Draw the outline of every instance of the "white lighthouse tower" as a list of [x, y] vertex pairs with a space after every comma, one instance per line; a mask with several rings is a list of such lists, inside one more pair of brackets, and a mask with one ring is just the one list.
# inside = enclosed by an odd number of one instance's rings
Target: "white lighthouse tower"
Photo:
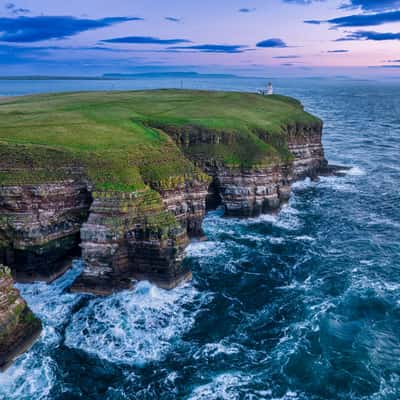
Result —
[[269, 82], [267, 88], [267, 95], [273, 95], [273, 86], [271, 82]]

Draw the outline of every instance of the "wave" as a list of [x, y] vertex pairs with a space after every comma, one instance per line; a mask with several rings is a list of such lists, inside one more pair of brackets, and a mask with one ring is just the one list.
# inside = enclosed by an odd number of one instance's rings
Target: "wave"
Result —
[[134, 291], [127, 291], [113, 295], [107, 298], [98, 298], [91, 300], [87, 306], [74, 315], [66, 330], [65, 345], [71, 348], [77, 349], [113, 363], [135, 365], [139, 366], [151, 361], [160, 361], [175, 346], [179, 346], [182, 335], [190, 329], [194, 322], [196, 313], [195, 309], [201, 306], [206, 299], [204, 294], [200, 295], [192, 286], [188, 285], [169, 291], [159, 289], [147, 282], [139, 282]]
[[52, 353], [59, 345], [62, 340], [61, 327], [68, 321], [73, 307], [81, 299], [80, 295], [68, 293], [66, 290], [80, 273], [83, 267], [81, 261], [76, 261], [68, 272], [51, 284], [42, 283], [24, 284], [16, 285], [34, 313], [42, 320], [43, 330], [40, 338], [29, 351], [19, 357], [12, 366], [0, 375], [0, 399], [11, 400], [15, 399], [22, 400], [37, 400], [46, 399], [57, 380], [57, 366]]

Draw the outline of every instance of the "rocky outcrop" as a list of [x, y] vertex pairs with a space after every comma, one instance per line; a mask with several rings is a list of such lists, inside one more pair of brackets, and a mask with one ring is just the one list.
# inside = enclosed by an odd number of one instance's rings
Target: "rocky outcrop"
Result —
[[215, 181], [215, 187], [219, 188], [222, 203], [225, 207], [227, 215], [240, 216], [253, 216], [276, 210], [290, 198], [291, 185], [294, 181], [307, 177], [316, 178], [320, 170], [326, 167], [327, 163], [325, 159], [322, 143], [322, 125], [317, 124], [309, 126], [300, 125], [288, 126], [285, 129], [287, 137], [287, 146], [293, 157], [285, 163], [280, 163], [269, 167], [239, 168], [229, 168], [222, 166], [218, 168], [212, 168], [206, 167]]
[[5, 369], [13, 360], [17, 356], [30, 347], [40, 334], [41, 330], [41, 323], [33, 314], [27, 306], [26, 302], [21, 297], [18, 290], [13, 287], [13, 282], [10, 269], [0, 265], [0, 371]]
[[[158, 194], [153, 191], [148, 190], [143, 192], [123, 193], [97, 192], [93, 194], [94, 200], [91, 207], [88, 221], [81, 227], [82, 255], [86, 267], [82, 275], [77, 279], [72, 288], [73, 291], [86, 291], [98, 294], [109, 294], [116, 290], [131, 287], [131, 279], [147, 279], [164, 288], [171, 288], [185, 280], [190, 279], [191, 273], [182, 266], [183, 253], [188, 241], [187, 230], [180, 224], [172, 213], [163, 207]], [[189, 225], [193, 219], [187, 218], [185, 223]]]
[[[240, 167], [229, 166], [202, 151], [193, 153], [193, 148], [199, 148], [203, 145], [212, 146], [223, 144], [228, 146], [233, 144], [233, 135], [194, 128], [193, 132], [183, 129], [165, 129], [193, 162], [213, 179], [209, 189], [207, 205], [212, 208], [218, 205], [224, 205], [226, 215], [244, 217], [253, 216], [276, 210], [290, 198], [291, 184], [295, 181], [306, 177], [317, 178], [319, 171], [326, 170], [327, 163], [325, 159], [322, 141], [322, 122], [312, 124], [302, 124], [288, 125], [282, 128], [284, 141], [280, 146], [286, 147], [290, 155], [287, 161], [277, 161], [268, 166]], [[265, 142], [276, 145], [276, 137], [265, 132], [257, 132], [258, 136]]]
[[190, 238], [200, 238], [204, 236], [202, 224], [206, 211], [206, 200], [208, 193], [211, 179], [206, 179], [184, 179], [181, 183], [173, 185], [172, 188], [160, 187], [154, 187], [161, 194], [162, 200], [166, 210], [172, 213]]
[[221, 168], [211, 173], [214, 179], [214, 196], [219, 193], [221, 200], [221, 204], [224, 206], [226, 215], [230, 216], [247, 217], [255, 216], [264, 213], [271, 212], [279, 208], [282, 202], [287, 201], [290, 195], [290, 183], [292, 174], [290, 166], [284, 165], [277, 165], [272, 167], [247, 169], [239, 168]]
[[316, 178], [320, 172], [322, 170], [326, 169], [328, 163], [325, 158], [322, 140], [323, 125], [322, 124], [304, 125], [299, 124], [295, 125], [288, 125], [285, 130], [287, 137], [288, 148], [293, 156], [293, 160], [291, 164], [292, 172], [291, 181], [306, 178], [304, 177]]
[[[68, 267], [70, 258], [82, 255], [85, 266], [84, 271], [74, 284], [72, 290], [103, 294], [130, 287], [133, 279], [145, 279], [165, 288], [171, 288], [190, 277], [191, 273], [182, 264], [184, 249], [191, 238], [203, 238], [202, 223], [207, 208], [223, 205], [227, 215], [246, 217], [276, 210], [289, 198], [292, 181], [306, 177], [315, 178], [321, 170], [327, 171], [322, 144], [322, 123], [316, 118], [307, 123], [296, 123], [282, 126], [279, 134], [261, 130], [250, 131], [244, 135], [194, 126], [152, 126], [170, 137], [165, 143], [166, 159], [173, 150], [183, 155], [190, 171], [187, 177], [172, 172], [162, 179], [145, 178], [143, 189], [114, 191], [105, 187], [97, 190], [83, 170], [76, 172], [71, 179], [45, 184], [0, 187], [0, 261], [11, 266], [15, 277], [18, 281], [53, 280]], [[261, 152], [249, 158], [243, 152], [243, 148]], [[248, 166], [242, 162], [227, 162], [226, 155], [232, 160], [251, 160]], [[256, 143], [256, 147], [245, 147], [248, 142]], [[142, 176], [147, 177], [146, 168], [142, 167]]]
[[7, 186], [0, 186], [0, 262], [9, 265], [12, 269], [14, 277], [17, 281], [24, 282], [36, 280], [43, 280], [50, 281], [64, 272], [70, 265], [71, 257], [79, 255], [80, 230], [82, 224], [87, 218], [91, 198], [85, 183], [73, 180], [56, 183], [33, 185]]

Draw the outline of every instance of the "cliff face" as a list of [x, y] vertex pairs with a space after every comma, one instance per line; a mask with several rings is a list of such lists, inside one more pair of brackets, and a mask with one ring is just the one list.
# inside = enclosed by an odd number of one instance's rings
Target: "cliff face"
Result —
[[327, 167], [327, 162], [325, 158], [322, 142], [322, 134], [323, 128], [322, 124], [314, 124], [312, 125], [288, 125], [285, 130], [286, 130], [288, 139], [288, 149], [293, 155], [294, 159], [292, 163], [293, 172], [293, 176], [292, 180], [302, 179], [306, 177], [316, 178], [321, 170]]
[[79, 254], [79, 234], [82, 224], [87, 218], [90, 202], [90, 195], [85, 184], [71, 180], [57, 183], [33, 185], [5, 186], [0, 186], [0, 262], [10, 266], [17, 281], [52, 280], [65, 271], [69, 266], [70, 258]]
[[4, 369], [11, 363], [13, 359], [28, 348], [40, 334], [41, 330], [41, 323], [32, 313], [27, 306], [25, 301], [21, 298], [18, 290], [13, 287], [13, 281], [11, 275], [11, 271], [6, 267], [0, 265], [0, 371]]
[[171, 288], [190, 277], [191, 273], [182, 264], [184, 250], [190, 239], [203, 237], [202, 222], [207, 208], [223, 205], [227, 215], [250, 216], [275, 210], [289, 198], [291, 182], [307, 176], [315, 177], [326, 164], [321, 142], [322, 121], [305, 112], [299, 101], [281, 96], [261, 96], [249, 93], [164, 90], [140, 92], [80, 93], [42, 96], [0, 103], [0, 262], [9, 264], [18, 281], [52, 280], [68, 267], [70, 258], [82, 256], [86, 267], [71, 290], [105, 294], [131, 286], [132, 279], [147, 279], [165, 288]]
[[225, 168], [217, 169], [213, 174], [220, 189], [222, 200], [228, 215], [247, 216], [252, 216], [276, 210], [290, 198], [291, 185], [294, 181], [308, 177], [313, 179], [317, 177], [319, 172], [327, 163], [325, 159], [322, 143], [322, 125], [317, 124], [313, 126], [294, 125], [286, 127], [287, 135], [287, 146], [293, 157], [291, 160], [267, 168], [235, 169]]
[[177, 220], [186, 232], [189, 238], [201, 238], [204, 234], [202, 228], [202, 224], [206, 210], [206, 200], [208, 193], [211, 180], [203, 179], [204, 180], [194, 179], [189, 179], [172, 188], [166, 189], [155, 188], [160, 192], [165, 209], [175, 215]]
[[[205, 150], [221, 145], [232, 146], [232, 137], [226, 134], [195, 129], [194, 133], [189, 130], [166, 129], [189, 158], [212, 178], [212, 183], [209, 188], [208, 201], [209, 208], [213, 208], [218, 205], [224, 205], [226, 215], [244, 217], [254, 216], [275, 210], [290, 198], [291, 185], [294, 181], [307, 177], [316, 178], [320, 170], [326, 167], [327, 163], [325, 159], [322, 143], [322, 122], [307, 125], [301, 124], [287, 125], [282, 128], [285, 139], [284, 144], [291, 156], [285, 161], [278, 161], [266, 166], [238, 167], [230, 166], [208, 154]], [[258, 132], [259, 138], [268, 143], [272, 143], [277, 139], [265, 132]]]
[[99, 294], [107, 294], [115, 290], [131, 287], [131, 279], [144, 279], [149, 280], [164, 288], [172, 288], [191, 277], [191, 273], [182, 266], [183, 252], [189, 241], [188, 234], [196, 234], [201, 227], [200, 223], [206, 206], [199, 205], [198, 201], [205, 203], [205, 187], [198, 182], [193, 182], [193, 187], [204, 191], [199, 193], [186, 191], [185, 184], [181, 191], [176, 190], [163, 191], [163, 204], [159, 200], [160, 196], [153, 191], [147, 191], [129, 194], [104, 192], [95, 193], [88, 220], [81, 228], [82, 255], [86, 265], [84, 272], [73, 285], [72, 291], [87, 291]]

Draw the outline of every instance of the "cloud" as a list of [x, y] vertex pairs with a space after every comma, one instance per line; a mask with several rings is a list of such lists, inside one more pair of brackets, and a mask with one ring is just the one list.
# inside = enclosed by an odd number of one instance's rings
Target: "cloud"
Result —
[[295, 65], [296, 64], [290, 63], [282, 63], [281, 66], [290, 67]]
[[400, 32], [396, 33], [385, 33], [370, 31], [357, 31], [347, 34], [345, 37], [337, 39], [336, 41], [349, 41], [366, 40], [379, 41], [396, 40], [400, 40]]
[[122, 37], [103, 40], [100, 42], [109, 43], [114, 43], [137, 44], [149, 44], [166, 45], [170, 45], [184, 43], [191, 43], [191, 41], [184, 39], [162, 39], [153, 37], [141, 36], [129, 36], [127, 37]]
[[179, 51], [185, 50], [194, 51], [205, 53], [221, 53], [232, 54], [241, 53], [249, 50], [247, 46], [239, 45], [230, 45], [208, 44], [202, 44], [204, 45], [182, 46], [173, 46], [168, 48], [168, 50]]
[[27, 46], [3, 44], [0, 44], [0, 56], [4, 57], [15, 56], [17, 58], [23, 58], [28, 59], [32, 58], [43, 57], [43, 55], [48, 55], [53, 52], [60, 52], [64, 51], [71, 52], [78, 52], [97, 51], [102, 52], [125, 53], [131, 50], [121, 49], [117, 49], [105, 46], [38, 46]]
[[173, 17], [165, 17], [164, 19], [168, 21], [177, 23], [181, 22], [181, 18]]
[[394, 10], [400, 8], [400, 0], [349, 0], [339, 8], [359, 8], [365, 11], [375, 11]]
[[243, 13], [248, 13], [255, 12], [256, 10], [256, 8], [242, 8], [238, 10], [238, 12]]
[[327, 0], [282, 0], [286, 3], [293, 4], [305, 5], [309, 5], [315, 2], [322, 2]]
[[6, 3], [5, 5], [5, 9], [13, 14], [17, 15], [20, 14], [25, 14], [30, 13], [30, 10], [26, 8], [21, 8], [17, 7], [14, 3]]
[[337, 50], [328, 50], [328, 53], [348, 53], [349, 51], [350, 50], [339, 49]]
[[297, 55], [287, 55], [285, 56], [278, 56], [272, 57], [275, 59], [297, 59], [301, 57]]
[[282, 40], [278, 38], [270, 38], [272, 39], [267, 39], [260, 42], [258, 42], [256, 46], [262, 48], [286, 48], [288, 47], [286, 43]]
[[380, 65], [376, 66], [371, 66], [368, 68], [379, 68], [392, 69], [396, 69], [400, 68], [400, 65]]
[[318, 20], [308, 20], [303, 22], [310, 24], [315, 24], [328, 23], [334, 25], [335, 28], [348, 27], [353, 27], [374, 26], [381, 25], [387, 23], [391, 23], [400, 22], [400, 10], [396, 11], [386, 12], [381, 13], [369, 14], [361, 14], [351, 15], [343, 17], [335, 18], [326, 21]]
[[397, 59], [393, 60], [387, 60], [384, 62], [393, 63], [400, 63], [400, 59]]
[[304, 23], [310, 24], [319, 25], [323, 22], [325, 21], [315, 20], [305, 20]]
[[8, 18], [6, 17], [0, 18], [0, 41], [6, 42], [25, 43], [37, 42], [52, 39], [63, 39], [86, 31], [110, 26], [123, 22], [141, 20], [141, 18], [131, 17], [111, 17], [99, 19], [83, 19], [70, 16], [37, 16], [33, 17], [22, 16], [15, 18]]

